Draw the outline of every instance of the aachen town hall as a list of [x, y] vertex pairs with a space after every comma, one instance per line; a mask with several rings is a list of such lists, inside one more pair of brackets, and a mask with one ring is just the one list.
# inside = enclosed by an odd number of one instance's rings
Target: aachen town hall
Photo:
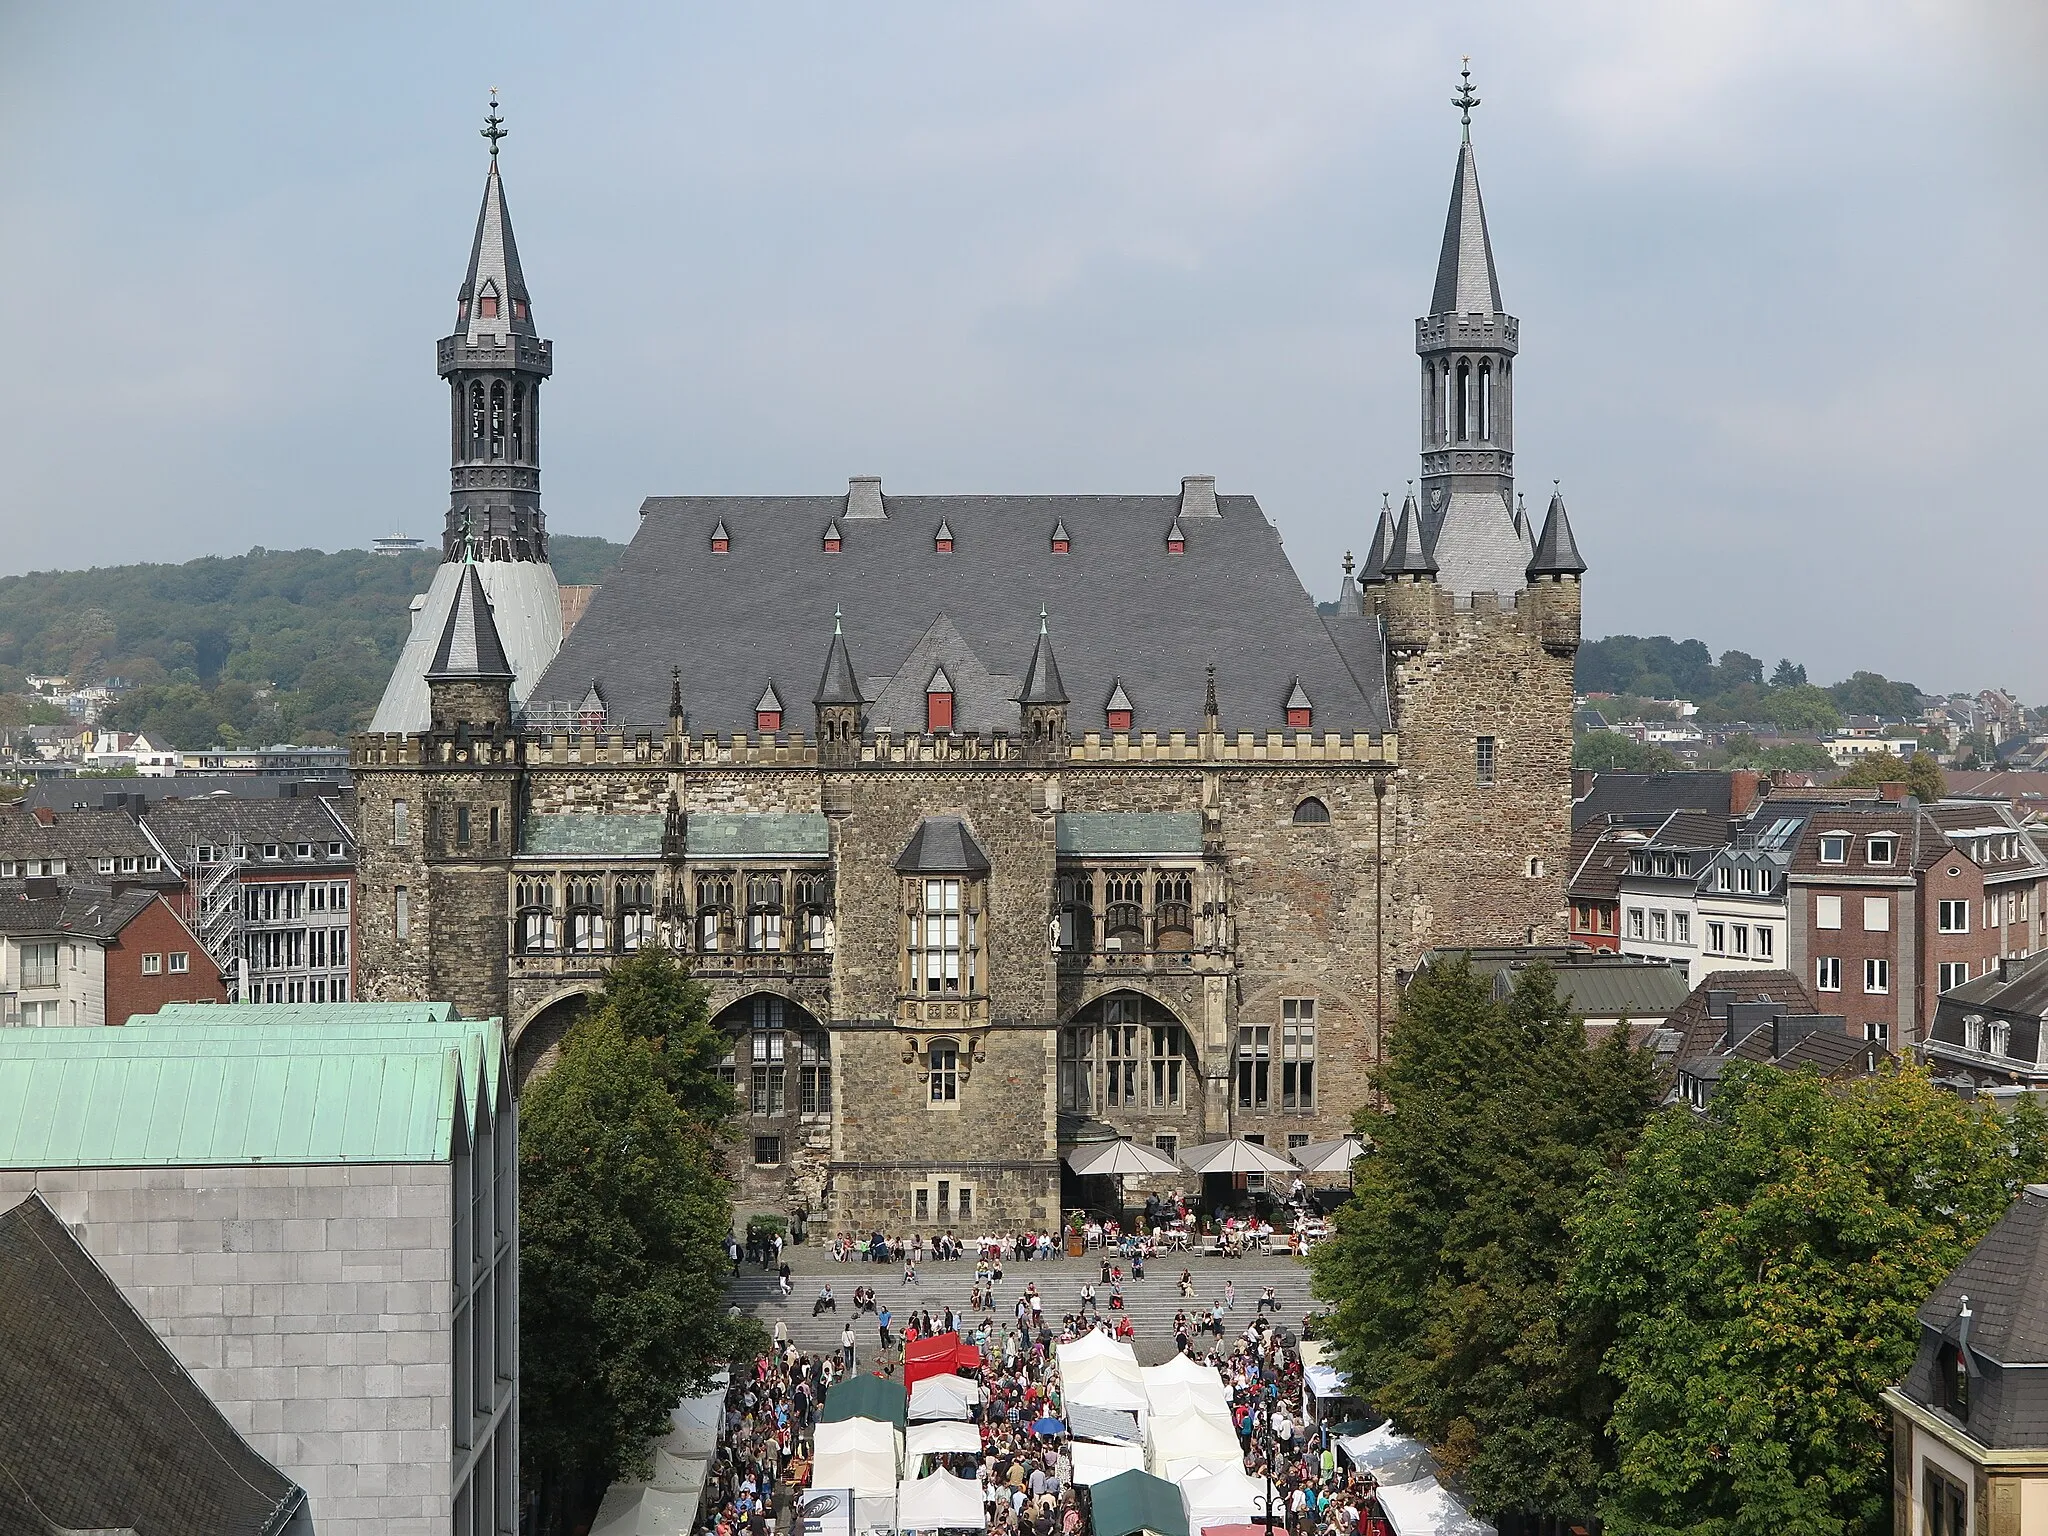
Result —
[[505, 1017], [522, 1077], [544, 1069], [569, 1020], [618, 955], [657, 941], [683, 952], [712, 992], [743, 1114], [734, 1159], [741, 1207], [799, 1210], [832, 1225], [969, 1230], [1058, 1220], [1064, 1152], [1118, 1132], [1169, 1150], [1236, 1134], [1280, 1148], [1343, 1135], [1362, 1100], [1399, 971], [1432, 946], [1561, 938], [1581, 561], [1559, 497], [1538, 524], [1513, 491], [1519, 321], [1504, 310], [1470, 141], [1467, 114], [1427, 313], [1417, 321], [1422, 473], [1400, 509], [1352, 508], [1365, 558], [1346, 562], [1337, 612], [1320, 615], [1257, 499], [1193, 474], [1167, 494], [894, 494], [867, 476], [832, 494], [649, 497], [623, 560], [566, 636], [540, 502], [540, 392], [553, 367], [516, 248], [493, 136], [481, 215], [437, 368], [451, 390], [452, 490], [440, 567], [370, 730], [351, 742], [363, 857], [358, 925], [363, 997], [453, 1000], [466, 1015]]

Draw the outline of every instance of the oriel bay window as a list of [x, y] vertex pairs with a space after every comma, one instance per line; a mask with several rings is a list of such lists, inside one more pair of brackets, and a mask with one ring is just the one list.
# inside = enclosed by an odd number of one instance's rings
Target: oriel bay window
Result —
[[1188, 1034], [1168, 1008], [1137, 993], [1114, 993], [1086, 1007], [1060, 1033], [1058, 1049], [1059, 1109], [1070, 1112], [1092, 1114], [1185, 1108], [1193, 1072]]
[[977, 965], [978, 917], [978, 883], [954, 878], [927, 878], [908, 881], [910, 904], [909, 991], [922, 995], [956, 995], [978, 990]]

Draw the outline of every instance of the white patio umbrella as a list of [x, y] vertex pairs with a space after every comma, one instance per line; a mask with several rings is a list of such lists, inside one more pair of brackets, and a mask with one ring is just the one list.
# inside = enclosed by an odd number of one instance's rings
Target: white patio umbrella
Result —
[[1104, 1175], [1119, 1177], [1159, 1177], [1175, 1175], [1181, 1171], [1179, 1165], [1161, 1153], [1128, 1140], [1120, 1139], [1093, 1147], [1078, 1149], [1066, 1159], [1074, 1172], [1083, 1176]]
[[1293, 1149], [1289, 1154], [1304, 1172], [1314, 1173], [1348, 1172], [1351, 1163], [1366, 1154], [1367, 1145], [1356, 1136], [1347, 1136], [1337, 1141], [1313, 1144]]
[[1188, 1169], [1202, 1174], [1247, 1173], [1288, 1174], [1296, 1171], [1296, 1165], [1285, 1157], [1265, 1147], [1240, 1138], [1204, 1144], [1183, 1150], [1179, 1159]]

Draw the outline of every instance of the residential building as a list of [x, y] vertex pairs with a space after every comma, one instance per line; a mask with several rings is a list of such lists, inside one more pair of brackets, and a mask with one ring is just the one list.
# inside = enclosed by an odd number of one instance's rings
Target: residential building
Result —
[[1572, 824], [1576, 829], [1590, 822], [1655, 822], [1675, 811], [1693, 811], [1733, 820], [1748, 815], [1771, 786], [1768, 777], [1751, 770], [1699, 771], [1689, 770], [1649, 773], [1579, 771], [1573, 774]]
[[2047, 951], [2021, 959], [1999, 959], [1991, 969], [1941, 994], [1923, 1048], [1924, 1059], [1937, 1078], [1959, 1089], [1996, 1098], [2048, 1092], [2048, 956]]
[[535, 1071], [619, 955], [655, 940], [686, 951], [733, 1046], [728, 1068], [747, 1108], [740, 1204], [802, 1210], [843, 1226], [1054, 1224], [1066, 1204], [1060, 1154], [1103, 1128], [1173, 1147], [1224, 1137], [1333, 1139], [1365, 1099], [1395, 972], [1437, 946], [1564, 937], [1573, 679], [1583, 562], [1559, 495], [1538, 524], [1512, 495], [1519, 322], [1503, 308], [1470, 143], [1460, 145], [1433, 293], [1416, 333], [1423, 453], [1417, 494], [1357, 531], [1368, 557], [1343, 577], [1336, 613], [1320, 616], [1259, 503], [1196, 474], [1162, 495], [896, 496], [865, 475], [836, 495], [649, 498], [632, 544], [566, 640], [546, 550], [530, 404], [548, 373], [494, 165], [452, 335], [440, 344], [457, 434], [444, 561], [370, 731], [355, 738], [363, 996], [453, 998], [465, 1011], [508, 1016], [519, 1075]]
[[1790, 972], [1773, 970], [1723, 972], [1701, 982], [1666, 1022], [1677, 1035], [1672, 1099], [1703, 1112], [1729, 1065], [1740, 1060], [1790, 1071], [1808, 1067], [1832, 1081], [1847, 1081], [1876, 1072], [1889, 1053], [1861, 1037], [1842, 1014], [1823, 1013], [1815, 996]]
[[304, 1491], [310, 1526], [322, 1536], [451, 1536], [516, 1530], [518, 1331], [517, 1118], [498, 1021], [459, 1021], [445, 1005], [172, 1008], [109, 1031], [0, 1031], [0, 1208], [40, 1197], [251, 1449]]
[[1701, 942], [1698, 894], [1702, 876], [1730, 841], [1730, 827], [1725, 818], [1693, 811], [1677, 811], [1664, 818], [1641, 844], [1631, 850], [1628, 867], [1618, 879], [1622, 952], [1660, 959], [1689, 975]]
[[1637, 849], [1646, 843], [1655, 826], [1634, 825], [1620, 818], [1586, 821], [1575, 827], [1567, 883], [1570, 940], [1591, 949], [1621, 952], [1620, 885]]
[[1776, 969], [1783, 961], [1788, 939], [1787, 882], [1792, 856], [1810, 808], [1795, 801], [1773, 799], [1763, 802], [1737, 830], [1730, 842], [1707, 862], [1698, 885], [1698, 955], [1690, 971], [1696, 982], [1724, 970]]
[[0, 1213], [0, 1530], [23, 1533], [57, 1531], [237, 1532], [255, 1536], [312, 1536], [303, 1491], [243, 1439], [41, 1195], [31, 1193]]
[[0, 880], [52, 877], [146, 886], [172, 892], [182, 883], [182, 872], [142, 830], [133, 816], [121, 808], [103, 808], [59, 813], [42, 804], [31, 809], [0, 810]]
[[1583, 1020], [1590, 1040], [1595, 1041], [1626, 1022], [1633, 1040], [1639, 1044], [1664, 1025], [1669, 1014], [1685, 1000], [1689, 992], [1683, 969], [1660, 961], [1587, 950], [1574, 944], [1558, 946], [1505, 946], [1437, 951], [1424, 957], [1421, 968], [1461, 959], [1479, 973], [1492, 973], [1494, 998], [1504, 1001], [1512, 992], [1518, 976], [1535, 965], [1550, 969], [1558, 996], [1569, 1012]]
[[84, 880], [40, 876], [21, 880], [0, 880], [0, 1026], [113, 1026], [172, 1002], [224, 1002], [227, 996], [220, 970], [161, 893], [147, 889], [121, 889]]
[[1883, 1395], [1892, 1417], [1892, 1502], [1894, 1536], [2041, 1536], [2048, 1531], [2048, 1186], [2032, 1184], [1918, 1311], [1919, 1350], [1905, 1379]]

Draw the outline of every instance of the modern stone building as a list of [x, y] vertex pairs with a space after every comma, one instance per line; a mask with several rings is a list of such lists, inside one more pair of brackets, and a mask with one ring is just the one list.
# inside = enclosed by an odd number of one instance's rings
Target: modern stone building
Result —
[[311, 1528], [323, 1536], [433, 1536], [517, 1529], [517, 1121], [498, 1021], [456, 1021], [447, 1005], [186, 1005], [109, 1030], [0, 1030], [0, 1210], [39, 1194], [247, 1444], [304, 1492]]
[[[1281, 1148], [1340, 1135], [1365, 1096], [1397, 970], [1437, 947], [1564, 936], [1573, 676], [1583, 568], [1560, 497], [1537, 530], [1513, 495], [1513, 399], [1519, 323], [1502, 308], [1469, 139], [1461, 146], [1430, 313], [1418, 322], [1423, 462], [1421, 495], [1358, 517], [1365, 562], [1345, 569], [1335, 613], [1319, 613], [1258, 502], [1194, 475], [1168, 495], [895, 495], [860, 477], [842, 495], [650, 498], [629, 552], [540, 677], [528, 676], [487, 543], [543, 535], [536, 490], [480, 536], [468, 501], [451, 506], [443, 617], [419, 642], [426, 719], [354, 739], [361, 859], [359, 982], [367, 998], [453, 998], [466, 1014], [506, 1016], [522, 1076], [545, 1056], [616, 955], [655, 941], [683, 950], [713, 991], [747, 1117], [742, 1197], [850, 1225], [1047, 1223], [1063, 1205], [1060, 1155], [1076, 1141], [1118, 1132], [1174, 1148], [1235, 1133]], [[477, 465], [474, 435], [458, 434], [458, 486]], [[504, 220], [495, 164], [483, 224]]]

